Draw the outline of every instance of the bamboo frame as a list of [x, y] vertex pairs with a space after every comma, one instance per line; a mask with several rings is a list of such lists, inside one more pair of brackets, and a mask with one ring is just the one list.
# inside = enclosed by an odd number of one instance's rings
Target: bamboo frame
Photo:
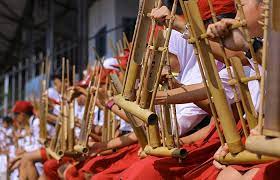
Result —
[[[166, 156], [170, 156], [184, 158], [184, 157], [172, 152], [183, 152], [177, 148], [174, 149], [175, 144], [171, 130], [170, 106], [163, 107], [164, 111], [164, 114], [158, 123], [158, 118], [154, 110], [154, 101], [159, 84], [159, 81], [163, 67], [166, 62], [168, 51], [168, 47], [173, 23], [178, 1], [174, 1], [171, 13], [171, 17], [168, 23], [168, 28], [164, 37], [163, 31], [159, 31], [156, 38], [155, 35], [155, 28], [156, 24], [155, 19], [150, 19], [151, 24], [149, 40], [146, 49], [142, 49], [135, 48], [135, 44], [142, 44], [135, 38], [142, 31], [136, 28], [134, 38], [132, 52], [130, 55], [130, 63], [126, 72], [126, 78], [124, 82], [125, 87], [123, 93], [114, 97], [114, 101], [120, 108], [143, 121], [146, 125], [148, 145], [143, 147], [144, 151], [151, 155]], [[142, 68], [135, 72], [136, 64], [133, 60], [136, 50], [139, 55], [142, 50], [142, 54], [144, 54], [142, 64]], [[139, 73], [140, 70], [140, 80], [137, 91], [136, 98], [134, 94], [136, 88], [133, 87]], [[155, 1], [154, 3], [156, 7], [161, 7], [161, 1]], [[162, 132], [160, 137], [159, 122], [161, 123]], [[131, 68], [134, 70], [133, 75], [132, 74]], [[141, 4], [142, 7], [147, 4]], [[137, 25], [141, 24], [139, 20]], [[161, 146], [163, 142], [164, 147]], [[146, 3], [143, 0], [142, 3]], [[176, 145], [179, 145], [178, 141]], [[149, 14], [146, 16], [150, 17]]]
[[[280, 158], [279, 147], [280, 138], [279, 107], [279, 102], [278, 97], [280, 92], [276, 82], [278, 82], [279, 78], [279, 62], [278, 64], [279, 50], [272, 48], [268, 48], [278, 46], [280, 37], [279, 24], [280, 23], [276, 20], [280, 18], [278, 10], [280, 6], [279, 2], [271, 0], [264, 0], [264, 22], [260, 22], [264, 28], [264, 41], [262, 55], [262, 61], [263, 73], [264, 75], [261, 80], [260, 101], [259, 127], [259, 131], [260, 135], [256, 136], [249, 137], [246, 142], [246, 149], [252, 152], [256, 153], [260, 155], [268, 155]], [[268, 95], [265, 102], [264, 99], [265, 91]], [[263, 108], [265, 104], [265, 118], [264, 120]], [[266, 78], [266, 90], [265, 88], [264, 83]]]
[[[214, 101], [213, 102], [215, 109], [213, 109], [213, 114], [217, 113], [217, 118], [218, 116], [221, 123], [222, 129], [227, 129], [224, 132], [224, 136], [228, 145], [230, 153], [236, 153], [240, 152], [244, 149], [241, 142], [241, 138], [236, 129], [236, 124], [230, 108], [227, 102], [226, 96], [220, 79], [218, 73], [216, 66], [215, 60], [211, 52], [208, 39], [204, 39], [200, 40], [201, 35], [206, 33], [206, 31], [195, 0], [191, 0], [184, 3], [185, 14], [187, 21], [188, 28], [190, 33], [190, 39], [194, 40], [194, 46], [197, 51], [199, 56], [197, 58], [201, 64], [203, 69], [202, 73], [206, 78], [208, 82], [204, 85], [209, 88], [210, 101]], [[216, 128], [219, 129], [219, 127]]]

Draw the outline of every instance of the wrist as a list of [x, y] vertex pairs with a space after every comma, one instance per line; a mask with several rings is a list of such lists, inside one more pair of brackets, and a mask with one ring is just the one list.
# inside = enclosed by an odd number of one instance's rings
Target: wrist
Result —
[[106, 102], [106, 107], [111, 110], [112, 110], [112, 109], [115, 104], [114, 100], [112, 99]]

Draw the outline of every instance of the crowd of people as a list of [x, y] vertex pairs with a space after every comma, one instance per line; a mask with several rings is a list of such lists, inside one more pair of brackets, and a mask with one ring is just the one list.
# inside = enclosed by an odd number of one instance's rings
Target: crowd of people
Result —
[[[133, 48], [137, 42], [124, 44], [124, 49], [120, 48], [114, 57], [100, 60], [94, 66], [90, 66], [83, 72], [83, 76], [79, 82], [72, 79], [71, 70], [65, 71], [64, 67], [57, 69], [51, 77], [52, 86], [42, 93], [40, 99], [27, 101], [17, 101], [11, 110], [11, 117], [5, 117], [1, 118], [0, 140], [1, 178], [21, 179], [152, 179], [276, 179], [280, 177], [278, 170], [280, 166], [280, 162], [275, 158], [264, 163], [226, 165], [216, 160], [221, 157], [225, 157], [231, 149], [231, 145], [220, 141], [220, 136], [215, 126], [216, 118], [212, 111], [207, 88], [204, 81], [204, 75], [201, 71], [201, 65], [198, 60], [197, 50], [188, 38], [191, 34], [186, 26], [186, 18], [178, 5], [168, 47], [168, 66], [164, 66], [161, 76], [161, 81], [168, 79], [172, 88], [157, 91], [154, 101], [156, 112], [159, 106], [175, 104], [178, 136], [178, 147], [187, 151], [186, 158], [165, 157], [145, 154], [144, 150], [131, 114], [118, 106], [113, 96], [123, 93], [111, 83], [112, 75], [116, 75], [121, 83], [127, 78], [126, 69], [130, 67], [132, 54], [138, 50]], [[254, 62], [258, 62], [259, 70], [263, 73], [261, 52], [262, 47], [263, 28], [260, 23], [266, 4], [261, 0], [241, 0], [246, 19], [246, 23], [250, 38], [254, 39], [253, 46], [256, 56], [252, 57], [249, 51], [250, 47], [244, 31], [232, 28], [242, 17], [234, 0], [211, 0], [218, 21], [213, 21], [209, 0], [197, 0], [197, 4], [206, 29], [209, 45], [216, 61], [217, 74], [221, 81], [226, 98], [237, 125], [236, 129], [241, 130], [238, 114], [236, 96], [229, 82], [231, 78], [226, 67], [223, 52], [228, 57], [239, 57], [246, 73], [252, 76], [256, 74]], [[58, 130], [58, 123], [63, 128], [64, 106], [69, 108], [72, 102], [74, 109], [74, 144], [86, 139], [87, 153], [68, 153], [57, 159], [49, 150], [54, 138], [58, 138], [56, 146], [61, 149], [60, 138], [64, 138]], [[161, 7], [153, 8], [149, 16], [157, 23], [154, 34], [148, 33], [156, 36], [161, 31], [167, 30], [165, 20], [172, 15], [172, 6], [163, 3]], [[255, 111], [260, 111], [260, 85], [258, 80], [248, 82], [248, 88]], [[42, 106], [40, 106], [43, 102], [47, 102], [46, 127], [47, 134], [46, 141], [42, 143], [40, 131], [42, 131]], [[250, 127], [249, 135], [259, 134], [256, 125], [254, 129]], [[221, 50], [218, 39], [222, 39], [225, 52]], [[163, 130], [168, 127], [161, 124], [159, 128]], [[92, 123], [84, 124], [88, 118]], [[85, 131], [90, 124], [90, 132]], [[76, 148], [70, 147], [71, 151], [75, 152]], [[173, 124], [172, 131], [174, 136], [175, 129]], [[88, 135], [83, 139], [83, 132]], [[144, 126], [145, 132], [150, 128]], [[240, 134], [245, 137], [246, 133]]]

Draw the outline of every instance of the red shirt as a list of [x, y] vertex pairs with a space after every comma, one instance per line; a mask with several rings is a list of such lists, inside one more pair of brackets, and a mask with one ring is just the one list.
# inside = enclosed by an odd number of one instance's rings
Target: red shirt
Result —
[[[235, 7], [234, 0], [211, 0], [215, 11], [216, 15], [219, 15], [229, 13], [235, 13], [236, 11]], [[207, 20], [207, 19], [211, 18], [211, 14], [210, 9], [208, 2], [208, 0], [198, 0], [198, 4], [202, 18], [203, 20]]]

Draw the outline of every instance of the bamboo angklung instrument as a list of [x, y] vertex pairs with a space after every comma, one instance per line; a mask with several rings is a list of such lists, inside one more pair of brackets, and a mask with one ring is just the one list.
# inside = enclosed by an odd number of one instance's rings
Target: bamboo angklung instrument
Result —
[[[126, 80], [124, 84], [123, 98], [121, 95], [115, 96], [114, 100], [117, 105], [125, 111], [130, 113], [137, 118], [141, 120], [146, 124], [148, 144], [144, 147], [144, 152], [149, 155], [160, 156], [168, 156], [185, 158], [187, 153], [186, 150], [182, 149], [174, 148], [174, 143], [169, 143], [173, 146], [165, 147], [161, 143], [160, 131], [158, 122], [158, 118], [154, 111], [154, 101], [159, 84], [159, 81], [161, 74], [167, 55], [170, 36], [178, 1], [175, 0], [172, 8], [171, 17], [168, 24], [168, 28], [166, 31], [166, 38], [163, 34], [163, 31], [159, 31], [156, 39], [155, 33], [156, 21], [147, 14], [142, 17], [150, 17], [151, 26], [150, 29], [151, 29], [147, 47], [144, 49], [136, 48], [137, 45], [144, 42], [133, 41], [132, 52], [129, 59], [130, 63], [126, 72]], [[142, 64], [142, 68], [137, 69], [136, 73], [134, 72], [130, 72], [131, 68], [138, 67], [134, 60], [140, 56], [143, 58]], [[129, 86], [132, 84], [135, 85], [140, 73], [140, 82], [137, 88]], [[135, 29], [134, 41], [139, 34], [139, 33], [143, 34], [142, 31]], [[161, 7], [161, 1], [153, 1], [155, 7]], [[164, 127], [162, 124], [162, 135], [164, 136]], [[135, 92], [137, 89], [137, 93], [135, 98]], [[170, 118], [170, 114], [168, 114], [168, 118]], [[145, 55], [143, 57], [140, 53]], [[133, 79], [135, 81], [129, 81]]]
[[61, 92], [60, 113], [58, 121], [56, 122], [55, 131], [55, 135], [51, 140], [49, 147], [46, 148], [47, 153], [53, 158], [57, 160], [59, 160], [63, 157], [67, 147], [66, 142], [66, 140], [64, 136], [65, 131], [67, 131], [67, 128], [63, 127], [64, 126], [64, 122], [63, 122], [65, 117], [64, 110], [64, 99], [65, 73], [65, 60], [63, 57], [62, 62], [62, 83]]
[[[98, 95], [98, 91], [100, 87], [101, 81], [101, 76], [103, 68], [99, 67], [98, 69], [98, 73], [96, 75], [98, 75], [98, 80], [95, 80], [95, 74], [93, 72], [92, 76], [91, 81], [88, 87], [87, 98], [83, 119], [80, 136], [78, 141], [77, 145], [74, 146], [75, 151], [85, 154], [88, 153], [89, 149], [88, 150], [88, 145], [89, 135], [90, 137], [93, 122], [94, 112]], [[96, 90], [94, 95], [91, 94], [91, 88], [94, 87], [98, 90]]]
[[[75, 136], [75, 112], [74, 101], [67, 103], [69, 104], [68, 117], [69, 117], [67, 123], [67, 144], [68, 146], [67, 151], [72, 152], [74, 152]], [[74, 84], [75, 80], [75, 66], [73, 66], [72, 73], [72, 77], [69, 77], [70, 72], [69, 65], [69, 61], [67, 61], [67, 75], [68, 83], [70, 83], [70, 78], [72, 78], [72, 84]], [[74, 90], [72, 90], [68, 92], [68, 95], [72, 94], [72, 91]]]
[[[279, 98], [280, 92], [279, 83], [278, 85], [280, 75], [279, 70], [280, 65], [278, 60], [280, 54], [278, 48], [268, 48], [271, 47], [277, 47], [279, 44], [280, 36], [280, 32], [279, 23], [280, 15], [279, 11], [280, 5], [279, 1], [273, 0], [264, 0], [264, 22], [262, 23], [264, 27], [264, 34], [262, 56], [262, 64], [264, 75], [261, 80], [260, 100], [259, 129], [260, 135], [257, 135], [249, 137], [246, 142], [246, 149], [252, 152], [256, 153], [260, 155], [265, 155], [274, 156], [280, 158], [280, 120], [279, 122], [280, 114], [280, 110], [279, 112], [280, 104]], [[265, 115], [262, 112], [263, 105], [265, 105], [264, 110]], [[264, 102], [264, 94], [268, 94], [266, 98]], [[264, 82], [266, 79], [266, 87], [265, 89]]]
[[[220, 157], [216, 160], [223, 164], [253, 164], [271, 161], [271, 157], [258, 157], [257, 155], [244, 150], [244, 146], [241, 141], [241, 137], [237, 131], [235, 120], [233, 116], [232, 111], [227, 100], [221, 80], [219, 76], [214, 57], [211, 50], [204, 25], [198, 7], [196, 0], [190, 0], [187, 2], [180, 1], [187, 23], [188, 37], [188, 42], [194, 45], [195, 54], [197, 55], [197, 59], [200, 66], [204, 84], [208, 92], [208, 97], [210, 104], [213, 103], [211, 109], [214, 116], [220, 120], [224, 136], [223, 138], [218, 122], [216, 121], [217, 130], [221, 140], [222, 144], [224, 144], [224, 137], [229, 149], [229, 153], [224, 157]], [[260, 79], [256, 69], [256, 77], [242, 77], [244, 78], [241, 83], [247, 82], [253, 80]], [[239, 83], [235, 82], [241, 80], [237, 79], [233, 79], [230, 68], [228, 70], [229, 76], [231, 80], [230, 84], [232, 87]], [[256, 125], [256, 115], [253, 119], [247, 118], [248, 123], [250, 128], [254, 128]], [[242, 94], [247, 97], [246, 101], [251, 98], [247, 88], [243, 83], [243, 86], [238, 86], [240, 90], [244, 90], [247, 94]], [[244, 23], [246, 24], [244, 17], [242, 15], [240, 25], [235, 25], [232, 29], [241, 27], [246, 30]], [[242, 103], [243, 106], [253, 111], [250, 103]], [[224, 53], [224, 59], [228, 69], [229, 67], [227, 59]], [[210, 6], [213, 15], [214, 15], [213, 8], [210, 0], [209, 2]], [[239, 106], [239, 115], [242, 115], [241, 109]], [[247, 129], [243, 120], [243, 129]], [[237, 94], [235, 92], [235, 98], [237, 98]], [[237, 58], [233, 61], [235, 64]], [[221, 48], [224, 49], [224, 48], [221, 44]], [[250, 116], [251, 111], [248, 111]], [[243, 98], [241, 94], [241, 100]]]
[[129, 46], [129, 42], [125, 32], [123, 32], [123, 41], [124, 49], [129, 49], [130, 47]]
[[[49, 83], [50, 69], [50, 61], [49, 63], [48, 58], [47, 56], [45, 62], [42, 63], [42, 68], [41, 72], [43, 80], [42, 79], [41, 92], [41, 100], [42, 98], [40, 105], [40, 138], [39, 140], [41, 144], [45, 144], [47, 139], [48, 134], [47, 133], [47, 124], [48, 106], [48, 91], [47, 91]], [[43, 97], [45, 96], [46, 98], [44, 99]]]
[[46, 76], [45, 72], [45, 64], [44, 62], [42, 63], [41, 72], [42, 79], [41, 83], [40, 96], [41, 100], [40, 107], [40, 136], [39, 134], [40, 139], [39, 140], [41, 144], [44, 144], [46, 140], [47, 136], [46, 125], [46, 121], [45, 106], [48, 106], [45, 101], [46, 101], [43, 97], [45, 92], [47, 88], [45, 76]]

